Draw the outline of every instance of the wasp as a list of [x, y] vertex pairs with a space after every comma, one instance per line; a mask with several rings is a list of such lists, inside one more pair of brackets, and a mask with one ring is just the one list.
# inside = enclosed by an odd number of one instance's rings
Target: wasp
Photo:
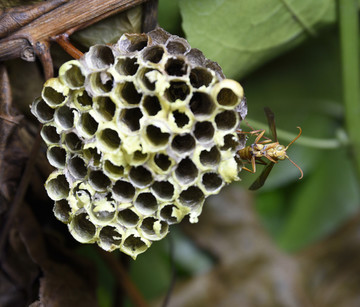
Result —
[[[300, 179], [303, 177], [303, 171], [295, 162], [290, 159], [286, 152], [289, 147], [302, 135], [302, 129], [298, 126], [299, 134], [286, 146], [279, 144], [277, 137], [274, 114], [267, 106], [264, 110], [268, 121], [269, 127], [273, 137], [273, 140], [270, 139], [260, 140], [264, 138], [265, 130], [254, 130], [249, 132], [237, 131], [241, 134], [252, 134], [257, 136], [253, 144], [238, 151], [238, 156], [244, 161], [251, 163], [252, 169], [244, 167], [242, 168], [252, 173], [256, 173], [256, 164], [266, 165], [259, 177], [254, 182], [249, 189], [252, 190], [256, 190], [263, 186], [273, 167], [277, 163], [281, 160], [288, 159], [292, 164], [298, 168], [301, 174]], [[269, 160], [268, 164], [262, 159], [265, 158]]]

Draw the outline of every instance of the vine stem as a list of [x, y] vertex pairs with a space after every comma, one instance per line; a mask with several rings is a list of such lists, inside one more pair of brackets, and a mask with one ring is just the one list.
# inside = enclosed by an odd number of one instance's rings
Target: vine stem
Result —
[[342, 67], [342, 76], [343, 96], [345, 111], [346, 128], [349, 136], [353, 157], [354, 158], [357, 170], [358, 178], [360, 178], [360, 97], [359, 86], [360, 82], [359, 67], [359, 38], [358, 1], [354, 0], [339, 0], [339, 16], [340, 38], [341, 57]]

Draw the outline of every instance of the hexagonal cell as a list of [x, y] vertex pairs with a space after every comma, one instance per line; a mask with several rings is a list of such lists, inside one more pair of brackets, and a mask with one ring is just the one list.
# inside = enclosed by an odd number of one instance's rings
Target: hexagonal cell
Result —
[[145, 187], [149, 185], [152, 181], [152, 176], [151, 172], [144, 167], [142, 166], [135, 166], [137, 167], [132, 167], [129, 173], [129, 178], [131, 182], [135, 185], [139, 187]]
[[229, 111], [224, 111], [216, 115], [215, 119], [215, 123], [216, 123], [218, 129], [223, 130], [227, 130], [234, 129], [237, 124], [237, 117], [236, 112], [228, 110]]
[[48, 106], [45, 102], [41, 97], [38, 97], [34, 102], [31, 109], [32, 113], [36, 116], [41, 123], [46, 123], [53, 120], [54, 113], [54, 109]]
[[111, 184], [111, 182], [110, 180], [102, 171], [98, 170], [96, 171], [91, 171], [89, 175], [89, 184], [97, 191], [102, 192], [109, 188]]
[[149, 91], [154, 91], [156, 87], [156, 81], [151, 81], [149, 78], [148, 74], [150, 73], [150, 76], [153, 72], [157, 72], [160, 73], [158, 70], [150, 68], [144, 68], [139, 72], [138, 77], [141, 81], [142, 85]]
[[93, 108], [103, 121], [111, 121], [113, 118], [115, 114], [116, 109], [116, 105], [114, 103], [109, 97], [105, 96], [99, 96], [94, 98], [94, 108]]
[[161, 170], [166, 171], [169, 169], [172, 164], [172, 162], [168, 155], [162, 154], [156, 154], [154, 157], [154, 161], [155, 163]]
[[181, 154], [187, 153], [191, 151], [195, 148], [196, 143], [195, 140], [191, 134], [185, 133], [187, 134], [177, 135], [175, 136], [172, 141], [171, 145], [172, 149]]
[[169, 225], [178, 223], [179, 222], [177, 218], [173, 216], [173, 212], [178, 208], [173, 204], [168, 204], [161, 209], [159, 215], [161, 219], [165, 221]]
[[145, 96], [143, 102], [143, 106], [148, 115], [153, 116], [157, 115], [160, 110], [161, 112], [161, 105], [157, 96]]
[[124, 241], [123, 244], [123, 251], [133, 257], [135, 257], [139, 254], [147, 250], [148, 247], [144, 241], [141, 237], [137, 237], [133, 235], [129, 235]]
[[90, 192], [86, 189], [81, 189], [80, 187], [81, 183], [78, 184], [78, 185], [73, 188], [71, 192], [75, 198], [77, 202], [76, 205], [79, 208], [83, 208], [85, 205], [87, 208], [90, 203], [91, 205], [92, 198]]
[[137, 150], [132, 154], [132, 158], [131, 160], [133, 165], [144, 164], [147, 159], [149, 155], [150, 154], [144, 153], [140, 152], [142, 151]]
[[113, 198], [121, 202], [131, 202], [135, 194], [135, 189], [133, 185], [129, 182], [121, 180], [118, 180], [114, 185], [112, 190], [113, 196]]
[[215, 108], [215, 105], [212, 99], [208, 94], [200, 92], [195, 92], [192, 97], [190, 101], [190, 108], [193, 113], [196, 117], [206, 116], [211, 115]]
[[211, 122], [205, 121], [203, 122], [197, 122], [195, 126], [194, 134], [196, 138], [199, 142], [208, 142], [212, 140], [214, 136], [215, 130]]
[[79, 107], [80, 110], [87, 110], [91, 109], [93, 103], [92, 99], [86, 91], [82, 91], [82, 92], [77, 94], [74, 99], [75, 104]]
[[149, 215], [153, 213], [158, 209], [158, 205], [157, 201], [155, 197], [152, 193], [149, 192], [139, 193], [134, 203], [135, 208], [141, 213], [145, 215]]
[[106, 160], [104, 164], [104, 170], [105, 174], [109, 176], [112, 179], [118, 178], [122, 176], [124, 173], [124, 167], [115, 165], [111, 162], [107, 160]]
[[126, 38], [127, 48], [126, 48], [128, 52], [131, 52], [140, 51], [146, 47], [148, 43], [148, 36], [145, 34], [125, 34]]
[[67, 198], [70, 188], [69, 189], [69, 184], [66, 179], [65, 175], [64, 175], [60, 173], [54, 173], [49, 176], [49, 177], [46, 183], [45, 182], [45, 187], [50, 198], [56, 201]]
[[69, 132], [71, 133], [67, 133], [64, 138], [64, 143], [68, 150], [69, 150], [72, 152], [77, 152], [81, 150], [82, 148], [82, 141], [78, 135], [73, 132]]
[[188, 67], [185, 61], [185, 59], [179, 58], [169, 58], [166, 63], [165, 66], [165, 70], [168, 75], [173, 76], [182, 76], [186, 75], [188, 71]]
[[155, 146], [159, 146], [159, 147], [163, 146], [167, 144], [169, 140], [170, 134], [162, 131], [160, 128], [153, 125], [150, 125], [146, 127], [146, 135], [149, 141]]
[[172, 112], [172, 115], [176, 124], [179, 128], [182, 128], [187, 125], [190, 121], [189, 117], [184, 113], [177, 110], [176, 110]]
[[70, 219], [71, 212], [71, 208], [67, 200], [63, 199], [62, 200], [56, 201], [55, 202], [53, 209], [54, 214], [57, 219], [64, 223], [69, 223]]
[[87, 174], [87, 167], [83, 159], [78, 156], [73, 156], [73, 157], [69, 159], [68, 166], [69, 171], [72, 176], [76, 179], [83, 179]]
[[118, 214], [118, 219], [119, 223], [120, 223], [126, 227], [135, 227], [138, 223], [140, 219], [138, 215], [131, 209], [124, 209], [126, 210], [119, 211]]
[[218, 93], [216, 97], [216, 99], [220, 106], [221, 105], [227, 107], [235, 107], [239, 101], [239, 97], [234, 93], [234, 91], [230, 88], [223, 87]]
[[118, 134], [115, 130], [108, 128], [102, 130], [97, 134], [97, 138], [102, 145], [103, 149], [107, 150], [108, 151], [112, 151], [118, 149], [121, 143], [121, 140]]
[[100, 94], [109, 93], [113, 88], [114, 84], [114, 80], [113, 76], [109, 73], [108, 73], [104, 71], [100, 72], [96, 72], [89, 75], [91, 87], [94, 92]]
[[195, 164], [188, 158], [186, 158], [181, 160], [176, 169], [175, 172], [176, 177], [181, 184], [186, 185], [191, 183], [192, 182], [196, 179], [197, 179], [198, 174], [198, 170]]
[[142, 97], [142, 93], [139, 93], [136, 88], [133, 82], [126, 82], [122, 84], [119, 84], [117, 90], [116, 90], [118, 94], [125, 102], [126, 103], [130, 105], [139, 104], [139, 101], [140, 103]]
[[70, 108], [66, 106], [62, 106], [56, 110], [54, 116], [55, 122], [59, 125], [64, 129], [69, 129], [73, 127], [74, 123], [74, 114], [75, 110]]
[[47, 153], [47, 158], [50, 164], [55, 167], [60, 169], [64, 168], [67, 154], [65, 149], [58, 146], [52, 146], [48, 148]]
[[57, 132], [56, 127], [52, 125], [44, 125], [41, 130], [41, 135], [43, 139], [46, 143], [55, 144], [59, 143], [60, 141], [60, 136]]
[[109, 200], [106, 198], [101, 198], [103, 199], [98, 199], [93, 201], [91, 204], [91, 214], [95, 220], [97, 225], [98, 224], [102, 224], [107, 223], [113, 219], [114, 219], [116, 212], [116, 204], [114, 200]]
[[217, 147], [215, 146], [213, 146], [209, 151], [205, 150], [201, 151], [200, 156], [200, 162], [205, 166], [214, 166], [218, 165], [220, 161], [221, 155]]
[[85, 149], [84, 149], [83, 153], [85, 158], [88, 162], [90, 164], [94, 166], [99, 166], [101, 158], [101, 154], [98, 153], [96, 148], [92, 148], [90, 147]]
[[137, 62], [137, 58], [131, 58], [128, 57], [124, 58], [117, 58], [116, 60], [115, 69], [120, 75], [131, 76], [135, 75], [138, 69], [139, 65]]
[[76, 89], [80, 88], [84, 86], [85, 78], [85, 77], [82, 73], [79, 62], [74, 60], [75, 61], [70, 61], [65, 63], [60, 67], [59, 72], [60, 79], [70, 88], [72, 89]]
[[183, 81], [170, 81], [170, 86], [165, 92], [165, 98], [170, 102], [174, 102], [178, 100], [184, 101], [188, 97], [190, 93], [190, 89], [187, 83]]
[[67, 97], [68, 96], [63, 95], [63, 93], [59, 92], [52, 87], [50, 86], [45, 86], [43, 89], [42, 96], [47, 103], [48, 104], [51, 106], [55, 107], [60, 105], [64, 103]]
[[86, 137], [92, 137], [96, 132], [98, 128], [98, 122], [88, 113], [82, 113], [80, 117], [78, 127], [83, 132], [84, 132]]
[[87, 52], [85, 56], [85, 60], [90, 67], [97, 70], [107, 69], [110, 65], [114, 63], [114, 56], [112, 51], [111, 48], [105, 45], [96, 45], [91, 47], [90, 48], [88, 52]]
[[229, 150], [227, 149], [235, 150], [239, 145], [239, 141], [233, 134], [229, 134], [224, 136], [224, 144], [220, 149], [224, 151]]
[[192, 86], [196, 88], [200, 88], [201, 86], [205, 86], [205, 87], [209, 86], [213, 79], [213, 76], [211, 72], [207, 69], [203, 67], [195, 67], [197, 68], [193, 68], [190, 73], [190, 82]]
[[105, 226], [100, 230], [99, 237], [100, 241], [99, 243], [100, 247], [104, 249], [105, 250], [112, 250], [116, 248], [118, 248], [121, 243], [122, 239], [122, 235], [117, 228], [116, 228], [112, 226]]
[[166, 235], [168, 231], [168, 225], [167, 223], [163, 221], [159, 221], [156, 219], [152, 217], [146, 217], [142, 222], [140, 226], [142, 233], [147, 239], [152, 240], [159, 240], [166, 236]]
[[142, 51], [142, 57], [144, 61], [148, 61], [152, 63], [158, 63], [160, 62], [162, 58], [164, 53], [164, 48], [159, 45], [153, 45], [155, 46], [148, 47]]
[[138, 131], [140, 128], [140, 120], [143, 116], [142, 112], [141, 112], [140, 108], [132, 108], [128, 109], [123, 109], [120, 114], [120, 122], [123, 122], [130, 130], [131, 131]]
[[173, 198], [174, 192], [174, 186], [168, 181], [157, 181], [152, 185], [151, 189], [154, 194], [159, 198], [168, 200]]
[[69, 228], [71, 233], [76, 240], [82, 243], [86, 243], [93, 240], [96, 233], [96, 227], [89, 219], [89, 217], [87, 213], [81, 210], [78, 211], [78, 212], [72, 220], [69, 225]]
[[184, 40], [178, 40], [176, 41], [172, 40], [167, 43], [166, 48], [169, 54], [184, 54], [189, 48], [189, 47], [188, 43]]
[[180, 203], [185, 206], [192, 207], [202, 204], [205, 198], [203, 192], [196, 186], [192, 186], [187, 189], [181, 192], [179, 198]]
[[222, 186], [223, 182], [222, 178], [216, 173], [211, 172], [203, 174], [202, 179], [202, 183], [205, 188], [208, 192], [213, 192], [217, 190]]

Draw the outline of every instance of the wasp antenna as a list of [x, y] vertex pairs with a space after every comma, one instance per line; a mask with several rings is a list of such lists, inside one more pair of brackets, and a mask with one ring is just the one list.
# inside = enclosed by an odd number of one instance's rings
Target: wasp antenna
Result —
[[301, 127], [297, 126], [297, 127], [299, 130], [299, 134], [289, 143], [285, 149], [286, 150], [288, 149], [290, 145], [291, 145], [301, 136], [302, 132], [302, 131]]
[[299, 180], [303, 178], [303, 172], [301, 168], [292, 160], [289, 158], [290, 157], [286, 155], [286, 157], [294, 166], [298, 168], [301, 174], [301, 177], [300, 175]]

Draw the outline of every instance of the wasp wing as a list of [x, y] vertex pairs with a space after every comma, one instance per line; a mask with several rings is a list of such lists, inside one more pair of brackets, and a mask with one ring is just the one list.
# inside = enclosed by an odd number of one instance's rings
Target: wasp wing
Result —
[[257, 178], [249, 188], [249, 190], [256, 190], [263, 186], [274, 165], [276, 163], [271, 162], [267, 165], [266, 165], [259, 177]]
[[278, 141], [277, 136], [275, 121], [275, 117], [273, 112], [272, 112], [270, 108], [266, 107], [264, 109], [268, 122], [270, 130], [271, 131], [273, 136], [274, 142], [276, 142]]

